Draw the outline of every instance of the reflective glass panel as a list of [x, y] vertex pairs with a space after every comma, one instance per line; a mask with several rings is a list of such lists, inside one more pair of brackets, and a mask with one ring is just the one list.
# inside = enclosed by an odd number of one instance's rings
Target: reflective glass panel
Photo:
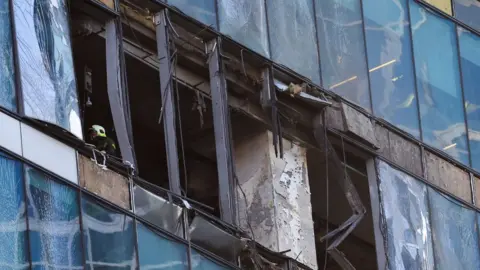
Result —
[[137, 222], [137, 237], [139, 253], [140, 269], [147, 269], [184, 270], [188, 269], [187, 246], [160, 236], [142, 224]]
[[81, 139], [82, 132], [79, 114], [76, 85], [71, 46], [67, 0], [14, 0], [15, 23], [18, 49], [18, 54], [25, 113], [28, 116], [56, 124], [70, 131]]
[[401, 172], [394, 169], [384, 162], [377, 160], [377, 165], [381, 206], [383, 210], [384, 222], [386, 229], [383, 234], [386, 241], [386, 245], [389, 269], [405, 270], [414, 269], [433, 269], [434, 265], [432, 252], [432, 238], [430, 229], [427, 193], [427, 189], [425, 185], [419, 181]]
[[320, 57], [322, 77], [322, 83], [324, 87], [331, 90], [370, 111], [370, 97], [368, 89], [368, 79], [365, 49], [360, 1], [358, 0], [316, 0], [316, 14], [320, 52]]
[[413, 36], [413, 41], [417, 83], [420, 106], [421, 126], [423, 133], [423, 140], [427, 143], [444, 151], [461, 162], [468, 165], [468, 152], [463, 105], [463, 99], [460, 84], [459, 65], [458, 61], [456, 33], [455, 25], [450, 21], [437, 16], [427, 11], [414, 1], [410, 1], [411, 29]]
[[477, 227], [476, 220], [476, 212], [449, 198], [431, 188], [428, 189], [430, 209], [435, 261], [437, 270], [465, 269], [480, 269], [480, 258]]
[[82, 213], [83, 231], [85, 247], [85, 255], [87, 269], [133, 269], [136, 263], [133, 222], [131, 218], [123, 214], [104, 207], [98, 204], [92, 199], [86, 197], [82, 197]]
[[79, 217], [78, 194], [72, 189], [53, 180], [48, 176], [41, 172], [28, 166], [24, 165], [27, 188], [28, 208], [28, 214], [30, 249], [33, 269], [83, 269], [81, 240]]
[[451, 0], [422, 0], [434, 6], [444, 12], [450, 15], [452, 15], [452, 4]]
[[363, 0], [363, 4], [370, 83], [374, 114], [381, 117], [407, 132], [419, 138], [419, 124], [412, 56], [412, 49], [410, 39], [410, 31], [407, 0]]
[[314, 19], [313, 4], [312, 0], [266, 0], [268, 17], [270, 41], [271, 43], [271, 54], [272, 60], [285, 66], [293, 70], [310, 79], [315, 83], [320, 84], [317, 42], [316, 41], [316, 31], [314, 23]]
[[187, 15], [192, 17], [205, 24], [212, 27], [217, 28], [216, 15], [215, 0], [166, 0], [167, 3], [178, 8], [180, 10]]
[[218, 0], [219, 16], [220, 31], [225, 34], [230, 36], [235, 40], [242, 44], [263, 55], [269, 57], [268, 33], [266, 25], [266, 17], [265, 4], [264, 0]]
[[5, 269], [27, 269], [29, 265], [27, 257], [26, 232], [26, 226], [24, 192], [24, 184], [22, 174], [22, 167], [21, 163], [3, 155], [0, 152], [0, 203], [1, 207], [0, 214], [0, 268]]
[[462, 73], [463, 87], [464, 91], [466, 115], [468, 123], [470, 144], [472, 163], [472, 167], [478, 171], [480, 171], [480, 85], [479, 81], [480, 67], [480, 37], [458, 27]]
[[13, 59], [12, 37], [9, 6], [9, 1], [4, 0], [0, 2], [0, 106], [12, 111], [16, 111], [15, 79]]
[[196, 250], [192, 249], [192, 256], [191, 260], [192, 264], [192, 270], [225, 270], [230, 269], [226, 267], [216, 263], [206, 257], [202, 255], [198, 252]]
[[454, 13], [456, 18], [470, 26], [475, 29], [480, 31], [480, 1], [476, 0], [454, 0]]

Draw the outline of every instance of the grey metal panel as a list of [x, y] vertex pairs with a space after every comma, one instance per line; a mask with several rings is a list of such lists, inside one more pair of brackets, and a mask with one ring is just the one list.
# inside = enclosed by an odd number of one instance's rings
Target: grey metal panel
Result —
[[227, 96], [227, 87], [220, 53], [221, 47], [221, 39], [215, 39], [208, 42], [207, 47], [209, 54], [209, 66], [210, 82], [212, 101], [215, 139], [216, 143], [216, 151], [219, 185], [220, 211], [222, 219], [227, 223], [234, 224], [236, 219], [235, 216], [234, 193], [235, 183], [233, 175], [231, 139], [230, 128], [230, 120]]
[[133, 187], [134, 196], [135, 214], [140, 217], [165, 230], [177, 235], [181, 236], [180, 232], [182, 231], [181, 221], [182, 209], [181, 207], [169, 202], [163, 198], [152, 193], [138, 186]]
[[189, 229], [191, 241], [196, 244], [216, 254], [225, 259], [230, 261], [235, 260], [238, 255], [238, 253], [241, 249], [242, 242], [240, 239], [233, 236], [231, 234], [216, 226], [212, 223], [200, 216], [195, 216], [191, 224]]
[[119, 34], [116, 20], [112, 20], [106, 23], [106, 51], [107, 73], [107, 89], [111, 112], [120, 149], [123, 161], [127, 161], [131, 164], [135, 164], [133, 149], [128, 136], [130, 133], [127, 128], [126, 118], [122, 96], [125, 89], [122, 89], [126, 86], [122, 82], [122, 75], [121, 70], [120, 57], [123, 57], [123, 50], [119, 49], [121, 48], [120, 40], [118, 36]]
[[169, 49], [169, 34], [167, 22], [167, 10], [163, 10], [154, 16], [155, 18], [158, 57], [159, 61], [159, 71], [163, 113], [161, 114], [164, 119], [160, 119], [164, 124], [165, 143], [167, 151], [167, 161], [169, 180], [169, 184], [170, 190], [176, 194], [181, 195], [181, 190], [177, 146], [175, 112], [175, 105], [171, 83], [172, 79], [171, 55]]

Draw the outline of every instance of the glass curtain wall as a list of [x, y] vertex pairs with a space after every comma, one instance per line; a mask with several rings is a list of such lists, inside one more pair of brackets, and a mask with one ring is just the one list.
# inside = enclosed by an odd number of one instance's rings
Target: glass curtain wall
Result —
[[480, 31], [480, 1], [476, 0], [454, 0], [454, 14], [456, 18], [473, 28]]
[[176, 7], [187, 15], [194, 18], [203, 23], [216, 29], [217, 27], [217, 23], [216, 0], [163, 0], [172, 6]]
[[0, 107], [2, 107], [12, 111], [16, 111], [15, 77], [14, 71], [13, 50], [12, 33], [11, 29], [9, 1], [4, 0], [0, 2]]
[[389, 258], [389, 269], [480, 269], [480, 260], [478, 230], [480, 214], [470, 208], [432, 188], [428, 187], [422, 182], [408, 175], [393, 168], [385, 162], [377, 160], [376, 164], [377, 168], [380, 197], [380, 206], [382, 210], [381, 225], [385, 226], [386, 230], [382, 232], [385, 243], [386, 254]]
[[[19, 64], [24, 111], [25, 115], [55, 124], [71, 132], [82, 139], [82, 132], [78, 105], [76, 84], [71, 46], [67, 0], [15, 0], [13, 5]], [[9, 1], [1, 1], [4, 3]]]

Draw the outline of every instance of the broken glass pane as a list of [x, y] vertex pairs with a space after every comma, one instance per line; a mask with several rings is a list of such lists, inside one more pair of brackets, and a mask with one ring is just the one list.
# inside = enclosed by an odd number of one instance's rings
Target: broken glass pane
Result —
[[269, 58], [268, 35], [266, 23], [266, 13], [264, 0], [218, 0], [220, 32], [230, 36], [235, 40], [255, 51]]
[[381, 203], [384, 219], [380, 227], [386, 227], [386, 231], [382, 232], [386, 243], [386, 253], [388, 259], [389, 269], [403, 270], [416, 269], [434, 269], [434, 264], [432, 250], [432, 241], [430, 229], [427, 195], [427, 189], [424, 184], [400, 171], [395, 170], [383, 161], [377, 160], [377, 168], [379, 183], [379, 190]]
[[25, 165], [25, 175], [27, 183], [28, 213], [30, 248], [33, 269], [82, 269], [83, 265], [82, 258], [81, 238], [79, 220], [78, 194], [72, 189], [56, 182], [43, 173]]
[[16, 111], [16, 101], [15, 86], [14, 82], [15, 78], [13, 61], [12, 38], [9, 7], [9, 1], [4, 0], [0, 2], [0, 106], [12, 111]]
[[318, 54], [313, 6], [312, 0], [266, 0], [267, 8], [270, 40], [271, 44], [271, 59], [289, 68], [310, 79], [316, 84], [320, 84], [320, 74], [318, 58]]
[[217, 29], [216, 16], [215, 0], [166, 0], [167, 3], [176, 7], [180, 10], [187, 15], [192, 17], [205, 24]]
[[335, 92], [349, 100], [370, 111], [370, 96], [368, 86], [368, 78], [363, 31], [361, 8], [359, 0], [316, 0], [316, 15], [319, 40], [321, 69], [322, 75], [322, 83], [324, 87]]
[[440, 270], [463, 269], [480, 269], [480, 258], [477, 227], [476, 220], [476, 213], [471, 209], [466, 207], [431, 188], [428, 191], [429, 196], [432, 230], [434, 249], [434, 254], [436, 265], [436, 269]]
[[133, 223], [132, 218], [99, 205], [92, 199], [83, 196], [82, 201], [82, 210], [83, 232], [84, 238], [87, 269], [100, 269], [108, 265], [113, 269], [134, 269], [136, 262]]
[[1, 207], [0, 214], [0, 265], [9, 265], [13, 269], [27, 269], [29, 266], [27, 259], [26, 242], [26, 226], [24, 196], [24, 184], [22, 174], [22, 166], [19, 162], [4, 156], [0, 152], [0, 203]]
[[[184, 245], [160, 236], [142, 224], [137, 222], [137, 234], [140, 269], [159, 269], [180, 270], [184, 270], [188, 269], [187, 247]], [[157, 252], [161, 250], [163, 252]]]
[[79, 112], [71, 46], [68, 11], [66, 0], [15, 0], [14, 5], [14, 10], [20, 72], [24, 103], [25, 115], [55, 124], [68, 130], [82, 139], [82, 132]]

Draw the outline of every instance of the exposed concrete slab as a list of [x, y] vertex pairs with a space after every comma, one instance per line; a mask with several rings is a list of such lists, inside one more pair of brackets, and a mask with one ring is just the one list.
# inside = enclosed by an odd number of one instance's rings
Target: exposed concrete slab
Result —
[[393, 162], [413, 173], [417, 175], [422, 176], [422, 164], [421, 151], [419, 145], [413, 143], [392, 132], [389, 132], [389, 139], [390, 157]]
[[428, 151], [425, 151], [427, 174], [427, 180], [433, 184], [438, 186], [446, 190], [468, 202], [471, 202], [472, 200], [469, 174], [461, 169], [446, 161], [434, 154]]
[[389, 133], [390, 133], [388, 129], [380, 125], [376, 124], [375, 127], [375, 135], [377, 139], [379, 148], [377, 151], [378, 154], [390, 160], [391, 159], [390, 148], [390, 142]]
[[346, 131], [350, 132], [356, 135], [369, 143], [374, 146], [378, 148], [378, 142], [376, 138], [375, 133], [374, 126], [371, 120], [364, 114], [358, 111], [352, 107], [347, 104], [342, 103], [343, 116], [345, 120], [345, 127]]
[[238, 192], [239, 225], [249, 233], [253, 233], [256, 241], [277, 252], [291, 250], [285, 254], [315, 269], [317, 268], [314, 230], [312, 217], [310, 191], [306, 155], [306, 149], [294, 144], [290, 141], [284, 140], [284, 159], [275, 157], [271, 133], [265, 130], [261, 130], [248, 138], [235, 143], [235, 163], [240, 186], [245, 193], [246, 201], [239, 187]]
[[130, 201], [128, 179], [125, 177], [110, 170], [104, 170], [101, 168], [88, 158], [83, 156], [79, 155], [79, 182], [80, 186], [100, 196], [101, 197], [126, 209], [130, 209]]
[[475, 204], [477, 207], [480, 206], [480, 178], [474, 177], [474, 183], [475, 199]]

